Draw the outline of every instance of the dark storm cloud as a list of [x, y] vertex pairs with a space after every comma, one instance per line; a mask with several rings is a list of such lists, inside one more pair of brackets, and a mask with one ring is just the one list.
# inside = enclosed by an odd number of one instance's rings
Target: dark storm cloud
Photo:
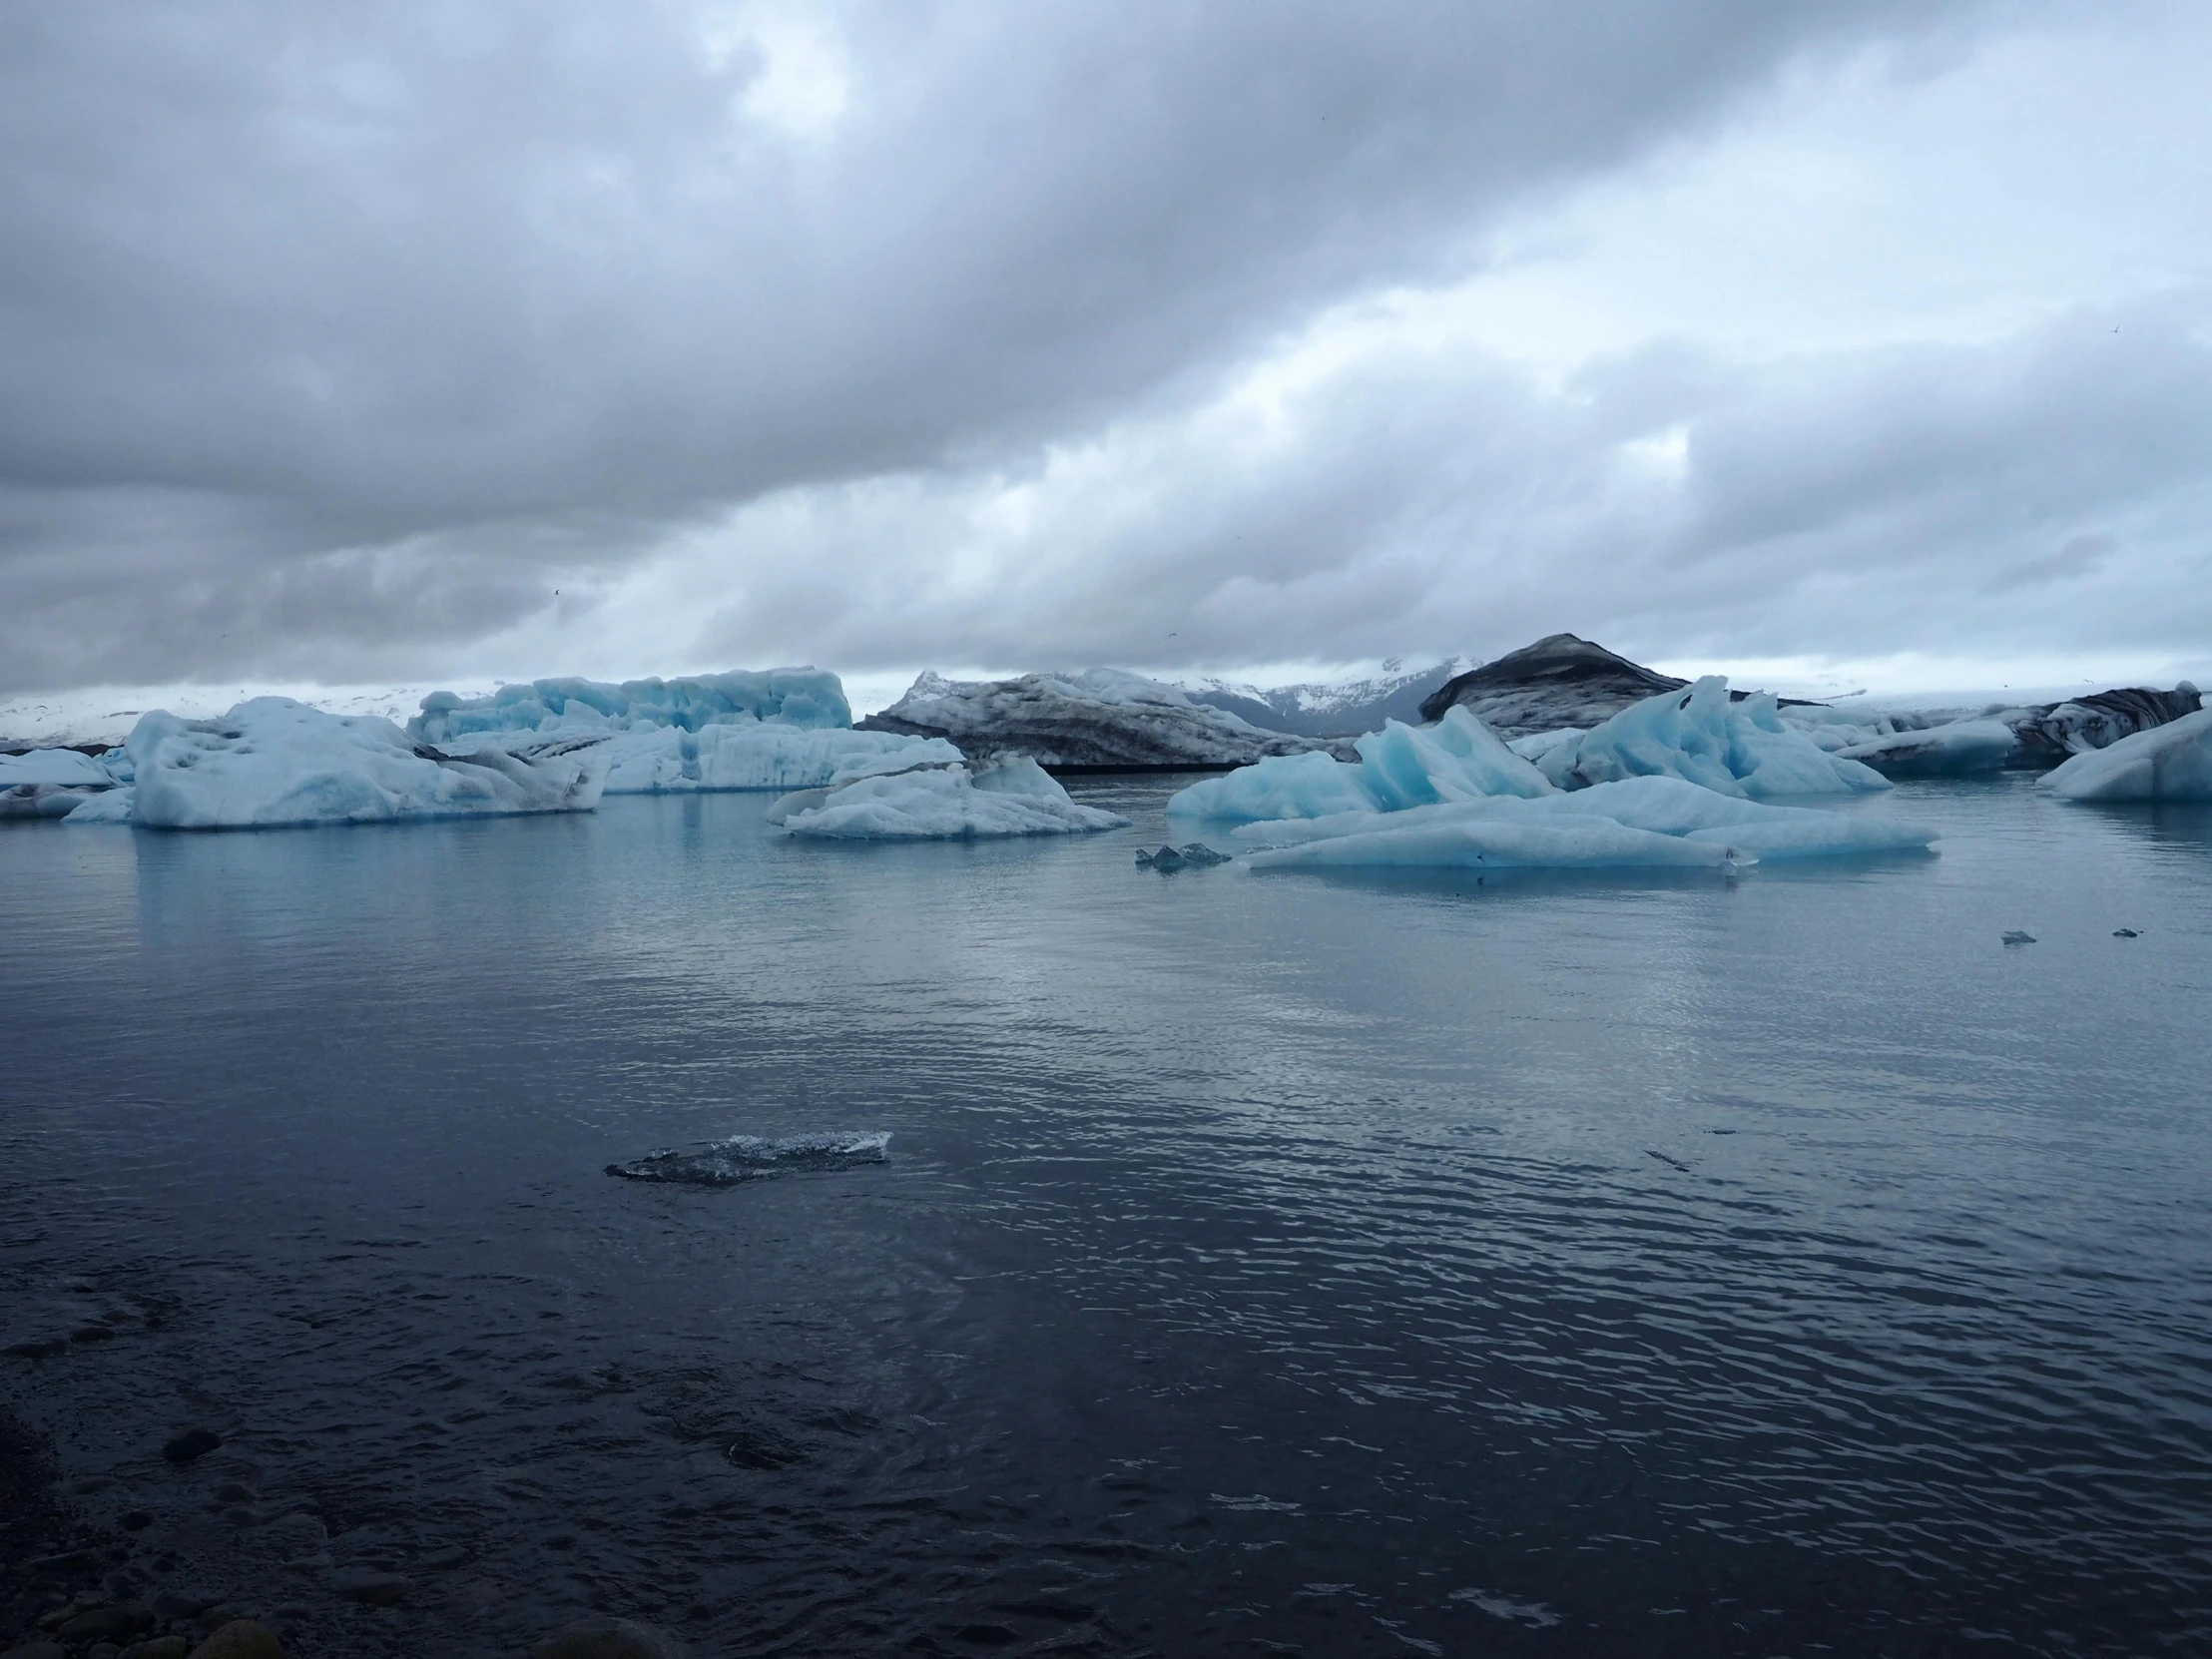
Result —
[[[724, 15], [677, 6], [282, 6], [216, 2], [183, 9], [11, 5], [0, 18], [0, 678], [12, 684], [433, 663], [547, 605], [563, 579], [602, 580], [666, 536], [766, 492], [827, 480], [991, 466], [1049, 439], [1188, 397], [1242, 353], [1342, 293], [1454, 268], [1489, 215], [1700, 124], [1795, 54], [1930, 22], [1934, 7], [1869, 0], [1777, 8], [1763, 0], [1231, 7], [898, 4], [821, 9], [842, 46], [846, 107], [825, 131], [792, 133], [740, 113], [775, 63]], [[1387, 516], [1390, 487], [1437, 488], [1389, 468], [1329, 503], [1346, 531]], [[1320, 522], [1277, 542], [1284, 559], [1326, 559]]]
[[[1745, 368], [1672, 344], [1597, 363], [1556, 389], [1501, 361], [1437, 356], [1415, 340], [1363, 350], [1301, 392], [1280, 419], [1292, 435], [1262, 442], [1230, 403], [1134, 431], [1035, 477], [996, 475], [950, 491], [930, 480], [824, 502], [786, 544], [773, 525], [734, 527], [765, 569], [707, 636], [739, 660], [784, 637], [828, 661], [901, 661], [916, 640], [963, 638], [984, 662], [1160, 664], [1491, 653], [1567, 627], [1648, 656], [1810, 655], [2050, 651], [2055, 643], [2202, 659], [2212, 628], [2212, 295], [2196, 291], [2122, 313], [2079, 312], [1986, 345], [1844, 350]], [[786, 547], [874, 548], [837, 569], [838, 603]], [[1030, 496], [1019, 530], [995, 532], [978, 505], [1011, 492]], [[988, 580], [901, 577], [979, 560]]]

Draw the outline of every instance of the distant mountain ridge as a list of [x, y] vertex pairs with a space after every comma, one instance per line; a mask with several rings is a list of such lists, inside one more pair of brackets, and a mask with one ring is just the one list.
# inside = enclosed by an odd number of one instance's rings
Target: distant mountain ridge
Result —
[[1426, 669], [1402, 672], [1394, 659], [1384, 662], [1382, 675], [1348, 682], [1296, 684], [1271, 688], [1213, 678], [1179, 683], [1189, 699], [1235, 714], [1257, 727], [1311, 737], [1350, 737], [1381, 730], [1386, 719], [1418, 724], [1422, 702], [1447, 682], [1463, 661], [1455, 656]]

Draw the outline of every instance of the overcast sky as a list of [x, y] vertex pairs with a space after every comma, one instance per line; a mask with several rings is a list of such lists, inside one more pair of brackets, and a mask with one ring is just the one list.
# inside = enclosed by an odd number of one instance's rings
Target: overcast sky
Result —
[[1484, 657], [1565, 628], [1656, 663], [1922, 686], [2160, 678], [2212, 665], [2212, 6], [1863, 0], [1393, 0], [1393, 4], [0, 4], [0, 693], [175, 681], [457, 682], [575, 672], [609, 677], [810, 661], [854, 676], [1107, 665], [1278, 676], [1385, 658]]

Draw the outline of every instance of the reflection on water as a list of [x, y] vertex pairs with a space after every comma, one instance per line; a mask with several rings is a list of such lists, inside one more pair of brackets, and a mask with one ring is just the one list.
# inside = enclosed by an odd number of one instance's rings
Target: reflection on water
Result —
[[[105, 1326], [112, 1338], [0, 1363], [7, 1399], [56, 1434], [87, 1511], [152, 1509], [138, 1559], [289, 1616], [307, 1653], [500, 1653], [585, 1607], [651, 1618], [717, 1652], [1480, 1653], [2132, 1653], [2205, 1644], [2212, 1505], [2212, 1256], [2204, 1079], [2212, 1073], [2212, 811], [2064, 808], [2009, 780], [1910, 787], [1852, 809], [1942, 823], [1941, 855], [1712, 875], [1492, 882], [1138, 871], [1131, 850], [1161, 842], [1167, 782], [1087, 780], [1078, 792], [1139, 821], [1122, 834], [1009, 844], [815, 846], [767, 834], [758, 796], [616, 801], [594, 817], [257, 835], [0, 832], [7, 1034], [0, 1088], [0, 1303], [6, 1344]], [[603, 1169], [653, 1148], [863, 1129], [891, 1133], [885, 1160], [712, 1189], [608, 1180]], [[395, 1609], [334, 1600], [330, 1575], [367, 1564], [407, 1578]], [[158, 1447], [188, 1421], [224, 1434], [222, 1451], [177, 1469]]]

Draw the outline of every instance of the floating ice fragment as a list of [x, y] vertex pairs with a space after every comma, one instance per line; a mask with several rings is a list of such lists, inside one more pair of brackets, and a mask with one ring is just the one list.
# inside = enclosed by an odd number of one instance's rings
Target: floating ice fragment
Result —
[[1453, 1591], [1447, 1596], [1448, 1600], [1468, 1603], [1498, 1619], [1526, 1624], [1533, 1628], [1545, 1628], [1559, 1623], [1559, 1615], [1541, 1602], [1524, 1601], [1474, 1588]]
[[626, 1179], [689, 1185], [724, 1186], [793, 1172], [834, 1170], [886, 1161], [887, 1131], [804, 1136], [770, 1139], [741, 1135], [687, 1149], [663, 1149], [626, 1163], [608, 1164], [605, 1173]]
[[1208, 867], [1230, 861], [1231, 855], [1215, 851], [1201, 842], [1193, 841], [1180, 848], [1165, 844], [1156, 851], [1138, 850], [1134, 858], [1138, 867], [1147, 867], [1163, 872], [1170, 872], [1188, 867]]
[[277, 696], [242, 702], [218, 720], [186, 721], [159, 709], [142, 717], [125, 746], [137, 785], [92, 796], [65, 820], [72, 825], [120, 822], [161, 829], [246, 829], [591, 810], [600, 798], [608, 764], [600, 738], [555, 736], [513, 749], [454, 756], [413, 740], [388, 721], [374, 716], [342, 717]]

